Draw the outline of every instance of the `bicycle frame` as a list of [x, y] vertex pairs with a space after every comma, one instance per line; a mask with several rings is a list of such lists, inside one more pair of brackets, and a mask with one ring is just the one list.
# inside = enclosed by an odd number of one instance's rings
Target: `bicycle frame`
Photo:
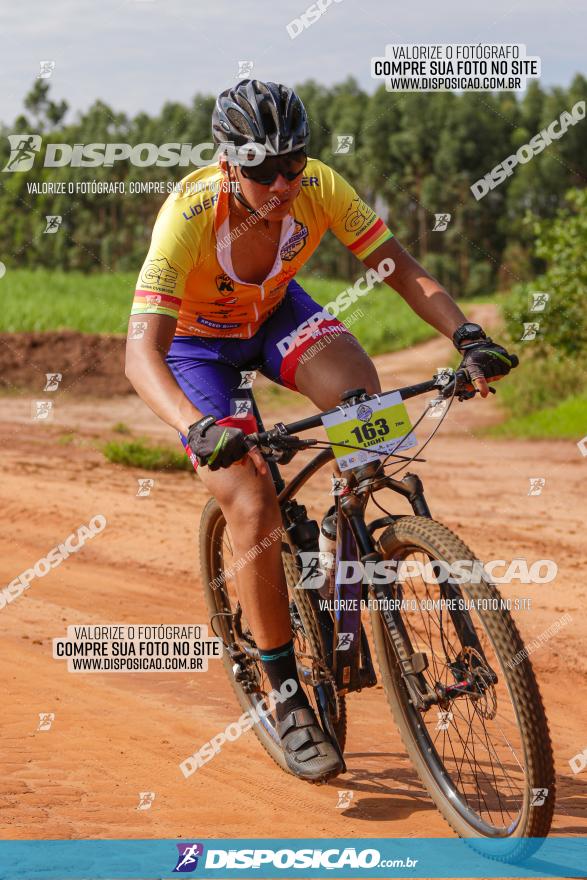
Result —
[[[415, 706], [424, 709], [439, 701], [439, 694], [432, 690], [424, 675], [429, 663], [426, 655], [415, 651], [399, 610], [394, 609], [392, 600], [398, 595], [395, 585], [370, 582], [361, 577], [354, 583], [339, 583], [337, 577], [331, 609], [313, 588], [308, 590], [321, 628], [326, 652], [325, 661], [333, 672], [339, 693], [343, 694], [375, 685], [377, 681], [366, 634], [361, 623], [361, 612], [371, 598], [377, 602], [386, 623], [403, 677]], [[336, 571], [340, 560], [357, 560], [363, 564], [380, 562], [385, 558], [377, 548], [373, 535], [376, 530], [391, 524], [402, 515], [391, 514], [366, 523], [364, 514], [370, 490], [375, 480], [381, 488], [386, 487], [407, 498], [415, 516], [431, 517], [420, 478], [416, 474], [406, 473], [401, 481], [384, 475], [379, 462], [350, 470], [352, 488], [337, 498], [338, 522]], [[308, 520], [305, 507], [297, 503], [294, 496], [319, 470], [334, 459], [332, 448], [323, 449], [286, 484], [275, 461], [268, 461], [286, 529], [294, 539], [292, 543], [297, 551], [315, 548], [318, 535], [318, 523]], [[473, 647], [483, 658], [484, 654], [469, 612], [450, 610], [450, 615], [462, 645]], [[439, 388], [436, 380], [399, 389], [403, 400]], [[322, 416], [315, 416], [288, 425], [287, 434], [293, 434], [320, 425]], [[442, 584], [442, 598], [463, 598], [458, 586]], [[261, 416], [253, 397], [253, 410], [260, 432], [264, 432]]]

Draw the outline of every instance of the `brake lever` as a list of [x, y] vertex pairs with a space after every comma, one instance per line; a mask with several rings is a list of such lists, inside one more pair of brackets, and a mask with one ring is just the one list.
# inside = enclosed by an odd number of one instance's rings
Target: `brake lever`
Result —
[[[455, 371], [451, 380], [446, 384], [442, 385], [439, 389], [441, 398], [448, 399], [454, 395], [460, 401], [468, 400], [474, 398], [478, 391], [472, 384], [468, 372], [464, 369], [460, 369]], [[496, 394], [496, 389], [488, 385], [490, 393]]]
[[286, 463], [290, 461], [296, 451], [315, 445], [320, 441], [313, 439], [303, 439], [296, 436], [285, 435], [278, 424], [275, 428], [265, 433], [262, 441], [258, 432], [246, 436], [245, 441], [249, 449], [257, 448], [266, 460]]
[[[471, 386], [465, 388], [457, 395], [458, 401], [468, 400], [474, 398], [476, 394], [480, 393], [479, 390]], [[493, 386], [488, 386], [488, 389], [491, 394], [496, 394], [496, 390]]]

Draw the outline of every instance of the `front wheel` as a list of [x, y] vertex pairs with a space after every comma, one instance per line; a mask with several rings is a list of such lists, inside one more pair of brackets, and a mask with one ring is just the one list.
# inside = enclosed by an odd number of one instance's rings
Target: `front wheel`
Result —
[[[380, 538], [380, 549], [386, 559], [422, 563], [403, 570], [423, 572], [405, 578], [394, 594], [403, 601], [401, 615], [414, 653], [423, 652], [429, 662], [422, 675], [438, 699], [424, 708], [417, 709], [393, 650], [392, 637], [381, 609], [370, 610], [376, 653], [387, 698], [405, 744], [420, 777], [442, 815], [461, 837], [510, 839], [512, 845], [504, 850], [509, 858], [528, 848], [527, 844], [510, 838], [547, 837], [552, 819], [555, 796], [553, 754], [545, 712], [533, 669], [523, 650], [523, 643], [513, 620], [497, 589], [481, 576], [452, 588], [435, 581], [425, 563], [439, 562], [451, 566], [458, 560], [476, 561], [474, 555], [458, 537], [443, 525], [423, 517], [412, 516], [399, 519]], [[453, 610], [460, 597], [460, 611]]]

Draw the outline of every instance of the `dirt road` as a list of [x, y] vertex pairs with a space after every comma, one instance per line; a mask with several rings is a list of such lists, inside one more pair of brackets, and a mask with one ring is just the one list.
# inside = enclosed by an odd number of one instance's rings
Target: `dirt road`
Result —
[[[107, 464], [95, 445], [114, 435], [111, 426], [123, 420], [135, 433], [176, 443], [173, 432], [157, 421], [134, 396], [97, 400], [61, 394], [51, 423], [31, 421], [30, 397], [2, 398], [0, 503], [2, 512], [0, 583], [4, 586], [97, 513], [107, 517], [104, 531], [0, 611], [4, 722], [0, 792], [2, 836], [13, 838], [298, 837], [386, 837], [451, 836], [410, 766], [380, 688], [349, 697], [348, 774], [331, 784], [315, 788], [281, 772], [268, 758], [251, 732], [223, 749], [218, 756], [186, 781], [177, 765], [240, 714], [220, 662], [211, 662], [208, 674], [72, 674], [51, 656], [51, 640], [72, 624], [161, 623], [206, 623], [196, 548], [198, 518], [207, 496], [196, 477], [185, 473], [150, 474]], [[559, 788], [554, 833], [583, 835], [587, 830], [586, 772], [573, 775], [568, 760], [587, 747], [587, 683], [584, 550], [586, 461], [571, 442], [517, 442], [477, 439], [471, 429], [498, 419], [497, 403], [476, 401], [455, 406], [440, 435], [426, 451], [427, 463], [418, 466], [434, 516], [456, 531], [483, 558], [554, 558], [560, 569], [554, 584], [505, 587], [505, 594], [532, 596], [532, 610], [515, 615], [525, 641], [539, 635], [566, 611], [573, 622], [531, 656], [543, 691], [554, 742]], [[437, 339], [406, 352], [377, 358], [384, 388], [426, 378], [452, 354], [446, 342]], [[295, 394], [260, 391], [266, 422], [310, 413], [310, 407]], [[329, 474], [324, 472], [304, 499], [316, 515], [326, 508]], [[137, 478], [155, 476], [149, 497], [137, 497]], [[531, 476], [547, 479], [541, 496], [527, 495]], [[338, 789], [354, 792], [350, 808], [337, 810]], [[155, 792], [151, 809], [138, 811], [139, 792]], [[55, 713], [50, 730], [38, 730], [39, 713]]]

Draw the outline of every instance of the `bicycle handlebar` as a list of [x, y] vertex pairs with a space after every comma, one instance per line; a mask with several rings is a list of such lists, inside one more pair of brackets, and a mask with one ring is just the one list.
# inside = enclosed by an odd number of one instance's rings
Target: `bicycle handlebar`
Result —
[[[406, 400], [437, 389], [443, 398], [447, 399], [455, 395], [461, 400], [471, 399], [475, 395], [475, 390], [470, 390], [471, 382], [468, 372], [464, 369], [457, 369], [447, 383], [442, 373], [427, 381], [395, 389], [401, 396], [402, 400]], [[251, 448], [281, 441], [282, 448], [288, 446], [293, 449], [292, 440], [285, 440], [299, 433], [321, 426], [323, 417], [345, 406], [345, 403], [331, 409], [289, 424], [278, 423], [268, 431], [254, 433], [247, 435], [247, 442]], [[382, 392], [382, 395], [362, 395], [360, 399], [361, 403], [373, 400], [389, 392]], [[509, 355], [513, 369], [520, 363], [517, 355]], [[308, 445], [313, 441], [299, 441], [298, 448]]]

